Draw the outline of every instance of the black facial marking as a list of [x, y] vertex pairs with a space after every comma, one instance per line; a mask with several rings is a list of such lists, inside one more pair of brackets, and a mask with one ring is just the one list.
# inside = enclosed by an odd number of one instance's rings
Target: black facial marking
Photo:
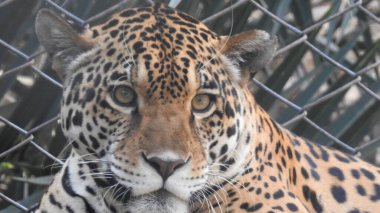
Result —
[[106, 30], [117, 25], [119, 22], [119, 20], [117, 19], [112, 19], [112, 20], [107, 23], [107, 24], [102, 27], [102, 30]]
[[56, 206], [60, 209], [62, 209], [62, 204], [56, 200], [55, 196], [53, 196], [55, 195], [51, 193], [50, 195], [49, 193], [49, 200], [52, 205]]
[[312, 168], [317, 168], [317, 165], [314, 161], [309, 155], [305, 154], [304, 155], [304, 156], [308, 163]]
[[294, 212], [298, 211], [298, 208], [295, 204], [291, 203], [287, 203], [286, 205], [288, 209], [292, 212]]
[[366, 177], [370, 180], [372, 181], [375, 180], [375, 177], [372, 172], [368, 171], [367, 169], [361, 168], [360, 170], [364, 175]]
[[260, 210], [263, 206], [263, 204], [261, 203], [257, 203], [250, 206], [250, 204], [246, 202], [244, 203], [242, 203], [240, 207], [240, 209], [242, 209], [246, 211], [247, 212], [255, 212]]
[[234, 125], [232, 126], [227, 128], [227, 136], [230, 137], [234, 135], [235, 135], [236, 131], [236, 126]]
[[323, 209], [318, 200], [315, 191], [311, 190], [307, 185], [303, 185], [302, 189], [303, 195], [303, 196], [307, 202], [308, 201], [310, 200], [315, 211], [319, 213], [323, 212]]
[[81, 126], [83, 121], [83, 114], [81, 112], [77, 111], [76, 111], [74, 116], [73, 119], [73, 125], [77, 126]]
[[359, 179], [360, 178], [360, 174], [358, 170], [354, 169], [351, 169], [351, 174], [355, 179]]
[[357, 193], [361, 195], [362, 196], [366, 196], [367, 193], [366, 192], [365, 188], [361, 185], [357, 185], [356, 187]]
[[130, 17], [135, 15], [138, 13], [134, 10], [127, 10], [121, 13], [120, 14], [121, 17]]
[[110, 69], [112, 65], [112, 62], [106, 62], [108, 63], [104, 64], [103, 69], [106, 74]]
[[287, 154], [290, 160], [291, 159], [293, 158], [293, 153], [290, 147], [288, 145], [287, 150]]
[[226, 144], [224, 144], [221, 149], [220, 152], [220, 156], [225, 154], [226, 153], [228, 149], [228, 145]]
[[225, 105], [225, 109], [224, 110], [227, 117], [230, 118], [235, 116], [235, 113], [231, 106], [229, 102], [227, 101]]
[[283, 191], [280, 189], [278, 190], [274, 193], [273, 194], [273, 198], [275, 199], [279, 199], [283, 197], [284, 195]]
[[339, 154], [335, 153], [334, 152], [334, 157], [339, 161], [344, 163], [348, 163], [351, 161], [349, 159]]
[[66, 167], [63, 173], [62, 180], [61, 178], [62, 182], [61, 183], [66, 193], [73, 197], [77, 197], [83, 200], [84, 204], [85, 204], [85, 208], [86, 212], [90, 213], [94, 213], [96, 212], [92, 206], [89, 203], [85, 197], [79, 195], [73, 190], [71, 181], [68, 167]]
[[333, 197], [337, 202], [341, 204], [342, 203], [346, 202], [347, 198], [346, 195], [346, 191], [340, 186], [339, 186], [336, 185], [331, 187], [331, 192], [333, 196]]
[[337, 167], [333, 167], [329, 168], [328, 172], [333, 176], [335, 176], [338, 180], [342, 181], [346, 178], [345, 177], [342, 171], [342, 170]]
[[373, 185], [374, 194], [372, 196], [371, 194], [371, 199], [374, 203], [375, 202], [380, 200], [380, 185], [376, 183], [374, 184]]

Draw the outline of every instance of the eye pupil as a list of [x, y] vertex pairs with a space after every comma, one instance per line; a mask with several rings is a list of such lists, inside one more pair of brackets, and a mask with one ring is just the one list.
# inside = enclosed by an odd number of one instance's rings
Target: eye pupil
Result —
[[205, 94], [199, 94], [195, 96], [192, 101], [192, 107], [194, 112], [200, 112], [207, 111], [209, 108], [212, 102], [212, 101], [209, 95]]
[[127, 106], [135, 104], [136, 94], [133, 89], [127, 86], [117, 86], [114, 90], [113, 95], [114, 99], [118, 104]]
[[120, 92], [122, 96], [123, 95], [126, 99], [128, 99], [132, 96], [130, 91], [124, 88], [124, 90], [123, 88]]

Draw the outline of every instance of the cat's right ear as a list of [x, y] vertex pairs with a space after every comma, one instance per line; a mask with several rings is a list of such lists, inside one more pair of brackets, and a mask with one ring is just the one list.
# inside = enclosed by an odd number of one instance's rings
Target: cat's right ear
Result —
[[71, 27], [69, 23], [62, 18], [56, 15], [52, 11], [45, 9], [41, 9], [37, 14], [35, 26], [36, 32], [38, 39], [52, 58], [53, 69], [58, 72], [59, 76], [64, 79], [69, 75], [67, 67], [78, 55], [87, 51], [93, 47], [93, 44], [83, 34], [79, 33]]

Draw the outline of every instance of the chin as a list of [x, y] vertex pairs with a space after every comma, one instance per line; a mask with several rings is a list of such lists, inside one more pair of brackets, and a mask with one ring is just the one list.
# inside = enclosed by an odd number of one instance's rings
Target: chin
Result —
[[142, 195], [137, 197], [131, 197], [126, 204], [127, 211], [133, 213], [147, 213], [145, 212], [152, 213], [185, 213], [189, 212], [188, 202], [179, 198], [171, 193], [167, 192], [167, 191], [163, 189], [149, 194]]

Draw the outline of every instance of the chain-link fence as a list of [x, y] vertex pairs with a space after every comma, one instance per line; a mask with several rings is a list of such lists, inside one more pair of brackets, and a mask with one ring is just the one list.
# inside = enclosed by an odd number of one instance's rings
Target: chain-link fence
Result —
[[[170, 6], [186, 12], [200, 19], [213, 30], [222, 34], [232, 34], [255, 28], [265, 29], [278, 37], [281, 45], [272, 64], [254, 78], [254, 90], [258, 101], [277, 121], [297, 133], [318, 143], [335, 147], [349, 153], [359, 155], [376, 164], [377, 148], [380, 144], [380, 59], [380, 1], [331, 1], [315, 0], [311, 1], [271, 0], [265, 1], [243, 0], [238, 1], [198, 0], [190, 1], [172, 0], [166, 2]], [[102, 22], [111, 14], [124, 8], [138, 5], [139, 1], [127, 0], [89, 0], [85, 1], [55, 0], [36, 0], [32, 1], [14, 0], [1, 0], [0, 5], [0, 209], [5, 212], [27, 211], [35, 207], [47, 184], [63, 162], [67, 145], [59, 127], [59, 103], [62, 90], [62, 85], [55, 73], [51, 70], [43, 50], [39, 46], [34, 33], [34, 17], [39, 8], [46, 7], [66, 17], [80, 27]]]

